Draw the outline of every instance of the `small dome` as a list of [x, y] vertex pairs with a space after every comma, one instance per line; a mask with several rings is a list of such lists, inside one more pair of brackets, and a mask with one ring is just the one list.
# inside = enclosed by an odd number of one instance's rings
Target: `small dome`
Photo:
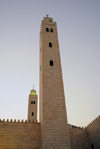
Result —
[[36, 90], [32, 89], [34, 90], [31, 90], [30, 95], [36, 95]]

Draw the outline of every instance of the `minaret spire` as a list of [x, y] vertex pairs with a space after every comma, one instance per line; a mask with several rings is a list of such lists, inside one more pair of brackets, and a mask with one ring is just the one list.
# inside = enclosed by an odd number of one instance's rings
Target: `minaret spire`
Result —
[[58, 39], [56, 22], [53, 22], [53, 18], [48, 17], [48, 14], [42, 21], [40, 35], [40, 113], [41, 133], [41, 149], [69, 149], [69, 139], [67, 125], [67, 118], [65, 100], [64, 91], [62, 74], [62, 70], [61, 65], [59, 48]]
[[35, 121], [36, 123], [37, 119], [37, 96], [35, 88], [34, 90], [34, 85], [33, 88], [30, 92], [29, 97], [28, 110], [28, 120], [33, 121]]
[[33, 91], [35, 87], [35, 86], [33, 83]]

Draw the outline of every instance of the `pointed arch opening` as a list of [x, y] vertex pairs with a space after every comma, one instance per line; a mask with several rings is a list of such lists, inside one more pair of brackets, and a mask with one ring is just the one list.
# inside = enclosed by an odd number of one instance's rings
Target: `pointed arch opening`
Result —
[[50, 60], [49, 64], [51, 65], [49, 66], [54, 66], [54, 64], [53, 60]]
[[51, 48], [52, 47], [52, 43], [50, 41], [49, 43], [49, 47]]
[[51, 27], [50, 32], [53, 32], [53, 28], [52, 29]]
[[33, 101], [31, 101], [31, 104], [33, 104]]
[[49, 32], [49, 28], [46, 28], [46, 32]]
[[34, 112], [32, 112], [32, 116], [34, 116]]

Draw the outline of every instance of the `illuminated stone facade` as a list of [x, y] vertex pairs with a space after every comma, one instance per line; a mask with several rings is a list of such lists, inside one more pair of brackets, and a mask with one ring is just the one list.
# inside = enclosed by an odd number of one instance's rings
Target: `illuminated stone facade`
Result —
[[37, 98], [36, 91], [35, 90], [31, 90], [30, 94], [29, 95], [28, 111], [28, 121], [30, 121], [33, 122], [31, 121], [37, 122]]
[[47, 16], [42, 20], [40, 34], [40, 94], [39, 98], [40, 108], [40, 112], [39, 116], [40, 118], [40, 122], [38, 122], [37, 117], [37, 111], [38, 100], [36, 92], [33, 88], [30, 93], [29, 95], [28, 106], [28, 116], [27, 120], [18, 121], [14, 120], [0, 120], [0, 149], [100, 149], [100, 116], [98, 117], [86, 127], [82, 128], [68, 124], [67, 121], [67, 117], [64, 92], [62, 73], [60, 55], [59, 47], [57, 30], [57, 26], [56, 22], [53, 21], [53, 19]]
[[43, 21], [42, 19], [40, 34], [40, 113], [41, 133], [41, 148], [46, 149], [50, 149], [52, 148], [57, 149], [61, 149], [61, 148], [65, 149], [69, 149], [69, 138], [68, 133], [65, 133], [68, 131], [67, 126], [67, 118], [65, 100], [64, 91], [62, 75], [61, 63], [60, 58], [59, 45], [58, 40], [57, 27], [56, 22], [53, 21], [53, 19], [48, 17], [44, 17]]

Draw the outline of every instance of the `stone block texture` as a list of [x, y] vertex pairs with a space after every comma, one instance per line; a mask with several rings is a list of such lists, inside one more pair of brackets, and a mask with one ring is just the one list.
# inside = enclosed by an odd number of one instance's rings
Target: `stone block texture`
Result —
[[86, 127], [82, 128], [71, 125], [67, 123], [67, 115], [65, 101], [62, 72], [61, 65], [60, 53], [59, 48], [57, 28], [56, 22], [53, 21], [53, 19], [47, 16], [42, 20], [40, 34], [40, 94], [39, 99], [40, 107], [39, 111], [40, 123], [37, 122], [37, 108], [38, 103], [36, 91], [34, 89], [30, 92], [29, 96], [28, 113], [28, 121], [10, 121], [0, 120], [0, 149], [100, 149], [100, 116], [98, 117]]
[[69, 139], [67, 131], [67, 119], [65, 101], [62, 73], [60, 56], [58, 39], [56, 22], [53, 22], [53, 19], [48, 17], [45, 17], [42, 22], [41, 24], [40, 39], [40, 113], [41, 133], [41, 149], [69, 149]]
[[40, 149], [40, 123], [28, 122], [8, 122], [0, 121], [0, 149]]
[[89, 145], [91, 149], [100, 149], [100, 116], [98, 116], [95, 120], [90, 123], [86, 128], [86, 130], [88, 138]]
[[36, 92], [35, 93], [37, 92], [35, 90], [31, 90], [30, 96], [29, 94], [28, 108], [28, 120], [31, 121], [37, 122], [37, 106], [38, 102], [37, 99], [37, 95], [32, 95], [31, 93], [34, 92], [32, 93]]
[[70, 148], [73, 149], [91, 149], [89, 147], [88, 140], [86, 132], [84, 128], [77, 127], [72, 125], [68, 125], [69, 130], [70, 144]]

